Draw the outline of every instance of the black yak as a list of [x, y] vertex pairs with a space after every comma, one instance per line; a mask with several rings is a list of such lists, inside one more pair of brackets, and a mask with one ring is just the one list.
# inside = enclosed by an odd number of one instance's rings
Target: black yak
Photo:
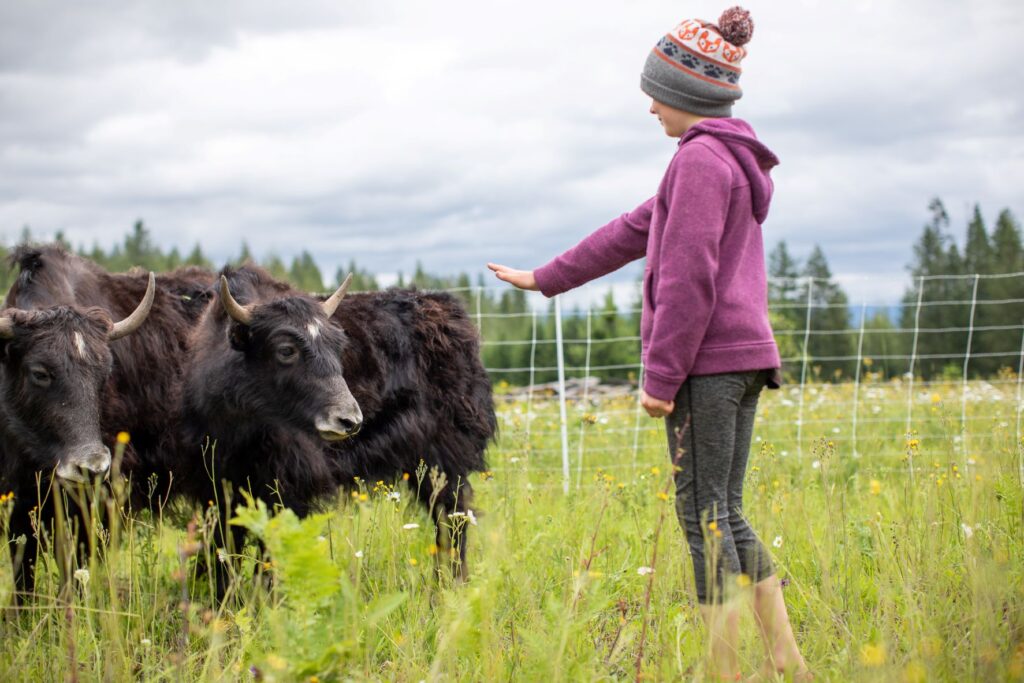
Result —
[[10, 259], [20, 272], [7, 295], [0, 323], [0, 489], [16, 493], [10, 528], [12, 537], [25, 536], [23, 549], [12, 543], [17, 587], [30, 591], [33, 585], [32, 566], [39, 541], [30, 525], [30, 509], [44, 501], [38, 517], [45, 525], [52, 519], [53, 507], [50, 473], [55, 471], [58, 481], [82, 482], [90, 475], [106, 476], [111, 463], [110, 446], [119, 430], [131, 432], [133, 443], [126, 452], [122, 470], [144, 481], [149, 473], [164, 474], [166, 469], [159, 460], [157, 446], [171, 436], [168, 401], [180, 387], [181, 365], [188, 329], [201, 312], [205, 288], [213, 281], [213, 274], [192, 268], [157, 278], [150, 273], [110, 274], [95, 264], [55, 246], [19, 246]]
[[191, 473], [177, 478], [196, 502], [218, 499], [220, 480], [270, 503], [281, 503], [303, 516], [319, 501], [364, 481], [391, 480], [416, 471], [421, 462], [445, 476], [427, 478], [415, 489], [435, 517], [438, 545], [452, 555], [454, 573], [461, 578], [465, 571], [464, 522], [453, 521], [450, 515], [471, 515], [472, 490], [467, 476], [485, 468], [484, 452], [497, 427], [489, 380], [480, 362], [478, 333], [458, 300], [447, 294], [395, 289], [343, 297], [347, 282], [325, 302], [299, 292], [255, 266], [224, 269], [218, 294], [193, 332], [183, 398], [185, 439], [195, 450], [208, 439], [212, 445], [204, 462], [195, 456]]

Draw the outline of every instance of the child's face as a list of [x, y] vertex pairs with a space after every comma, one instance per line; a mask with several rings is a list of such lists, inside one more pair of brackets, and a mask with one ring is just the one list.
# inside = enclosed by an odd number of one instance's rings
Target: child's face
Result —
[[695, 115], [683, 110], [677, 109], [652, 99], [650, 109], [650, 113], [656, 115], [664, 129], [666, 134], [671, 137], [681, 137], [694, 122]]

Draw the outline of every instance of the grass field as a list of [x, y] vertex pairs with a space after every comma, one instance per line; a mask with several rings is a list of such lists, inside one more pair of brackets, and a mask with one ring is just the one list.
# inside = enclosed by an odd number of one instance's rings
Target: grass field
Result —
[[[187, 531], [177, 515], [140, 514], [120, 520], [104, 549], [74, 573], [73, 589], [62, 596], [52, 555], [41, 572], [35, 600], [4, 615], [0, 680], [245, 680], [286, 681], [391, 680], [553, 681], [702, 679], [706, 642], [693, 601], [692, 572], [668, 492], [670, 474], [661, 423], [638, 417], [634, 396], [568, 407], [572, 477], [569, 495], [563, 494], [557, 402], [539, 396], [530, 401], [500, 400], [501, 438], [488, 454], [492, 471], [473, 480], [480, 512], [470, 523], [472, 579], [461, 587], [436, 576], [432, 524], [401, 482], [367, 482], [362, 493], [305, 522], [250, 505], [239, 513], [240, 521], [264, 538], [271, 556], [257, 559], [249, 547], [230, 599], [222, 606], [212, 601], [209, 582], [195, 567], [207, 551], [199, 540], [215, 515], [208, 509]], [[910, 394], [913, 433], [906, 433], [907, 386], [871, 380], [857, 388], [855, 453], [853, 385], [795, 387], [763, 394], [748, 480], [747, 514], [776, 559], [799, 642], [819, 680], [961, 681], [1024, 680], [1024, 507], [1015, 377], [1005, 374], [1002, 383], [972, 382], [968, 387], [966, 442], [961, 431], [961, 384], [921, 385]], [[741, 656], [752, 673], [763, 658], [748, 614]], [[5, 562], [0, 575], [0, 600], [9, 605], [10, 568]], [[749, 599], [741, 576], [733, 599]], [[803, 414], [802, 447], [797, 446], [797, 414]]]

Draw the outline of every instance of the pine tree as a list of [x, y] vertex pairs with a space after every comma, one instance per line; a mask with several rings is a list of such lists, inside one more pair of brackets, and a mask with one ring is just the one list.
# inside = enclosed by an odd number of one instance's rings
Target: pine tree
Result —
[[840, 286], [832, 281], [832, 275], [823, 251], [816, 244], [804, 266], [802, 273], [808, 280], [801, 285], [800, 301], [810, 302], [810, 335], [806, 351], [815, 374], [826, 380], [848, 378], [855, 367], [855, 361], [838, 359], [854, 355], [853, 340], [849, 331], [848, 298]]
[[296, 288], [309, 293], [320, 293], [324, 291], [324, 286], [322, 274], [312, 256], [307, 250], [303, 250], [293, 261], [289, 273], [289, 279]]
[[[790, 255], [785, 241], [780, 241], [770, 253], [768, 259], [768, 298], [770, 303], [779, 305], [779, 314], [794, 319], [794, 308], [786, 306], [798, 302], [800, 286], [798, 279], [799, 263]], [[793, 319], [794, 324], [804, 322]]]
[[908, 330], [907, 335], [912, 341], [914, 329], [918, 329], [916, 351], [911, 343], [910, 348], [918, 357], [915, 366], [915, 373], [926, 379], [938, 376], [950, 358], [959, 340], [961, 334], [925, 330], [941, 330], [962, 323], [963, 313], [950, 304], [930, 305], [938, 302], [958, 300], [962, 295], [962, 283], [951, 277], [934, 277], [960, 274], [961, 267], [959, 253], [949, 234], [949, 216], [941, 200], [935, 197], [928, 205], [931, 216], [913, 250], [913, 259], [908, 269], [913, 279], [912, 286], [904, 293], [900, 327]]

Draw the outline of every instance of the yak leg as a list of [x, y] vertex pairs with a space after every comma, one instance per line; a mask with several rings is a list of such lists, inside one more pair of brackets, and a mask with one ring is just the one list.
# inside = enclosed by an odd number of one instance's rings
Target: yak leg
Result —
[[[14, 522], [16, 517], [27, 516], [27, 511], [21, 511], [15, 510], [12, 516], [12, 527], [10, 531], [11, 542], [9, 546], [13, 567], [13, 575], [15, 587], [15, 598], [16, 604], [23, 604], [28, 597], [33, 593], [35, 582], [35, 565], [38, 549], [38, 540], [27, 520]], [[16, 542], [18, 538], [23, 538], [24, 542]]]
[[438, 571], [444, 566], [444, 561], [448, 562], [453, 578], [460, 583], [468, 580], [469, 570], [467, 559], [467, 538], [468, 526], [476, 523], [472, 510], [472, 488], [468, 482], [445, 483], [439, 495], [429, 497], [435, 501], [433, 509], [436, 528], [436, 543], [438, 550]]

